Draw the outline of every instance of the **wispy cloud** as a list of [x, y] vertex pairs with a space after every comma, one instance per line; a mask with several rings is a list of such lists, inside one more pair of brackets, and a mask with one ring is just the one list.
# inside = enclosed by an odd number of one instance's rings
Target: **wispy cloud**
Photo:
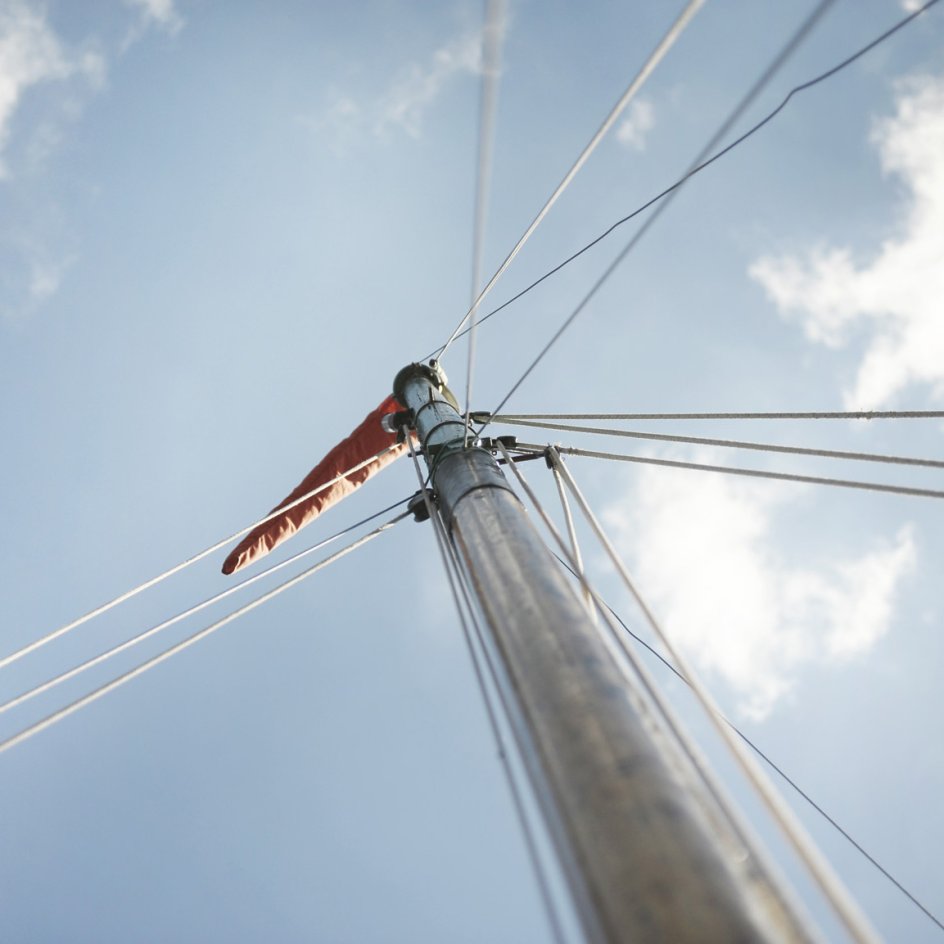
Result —
[[123, 0], [127, 5], [139, 9], [146, 20], [170, 32], [176, 32], [183, 25], [183, 21], [175, 7], [174, 0]]
[[420, 135], [424, 114], [453, 78], [462, 74], [478, 74], [481, 68], [481, 36], [477, 33], [462, 38], [436, 50], [430, 62], [423, 66], [411, 64], [392, 84], [376, 105], [373, 130], [380, 135], [392, 126], [400, 127], [413, 137]]
[[648, 100], [639, 99], [632, 102], [628, 108], [626, 116], [619, 125], [616, 132], [616, 140], [629, 149], [641, 152], [645, 149], [648, 134], [655, 125], [655, 113], [653, 105]]
[[929, 383], [935, 396], [944, 396], [944, 319], [940, 318], [944, 289], [944, 77], [919, 76], [898, 83], [895, 114], [876, 123], [871, 134], [885, 173], [899, 178], [907, 193], [899, 230], [887, 238], [871, 259], [859, 265], [850, 247], [819, 247], [802, 256], [765, 256], [749, 269], [784, 315], [798, 319], [809, 340], [835, 348], [846, 346], [859, 328], [869, 333], [866, 349], [853, 383], [843, 394], [849, 408], [874, 408], [885, 404], [909, 385]]
[[867, 653], [890, 628], [896, 591], [915, 561], [916, 549], [909, 526], [864, 552], [839, 560], [788, 560], [778, 548], [784, 509], [801, 494], [795, 486], [737, 481], [719, 475], [646, 469], [629, 499], [607, 509], [606, 518], [628, 560], [632, 561], [639, 587], [673, 639], [701, 671], [727, 684], [736, 696], [740, 713], [761, 720], [794, 685], [805, 665], [840, 662]]
[[[401, 131], [414, 138], [421, 137], [426, 114], [452, 83], [463, 76], [480, 76], [483, 67], [481, 54], [482, 36], [480, 30], [465, 34], [437, 48], [425, 63], [410, 63], [392, 77], [386, 89], [372, 98], [359, 98], [348, 91], [337, 89], [333, 91], [329, 105], [319, 119], [302, 119], [317, 130], [329, 133], [337, 144], [346, 145], [354, 136], [365, 134], [381, 138], [395, 131]], [[503, 34], [508, 25], [503, 21], [497, 27]]]
[[[68, 126], [79, 119], [86, 96], [104, 87], [107, 60], [102, 50], [108, 48], [117, 55], [152, 28], [175, 34], [184, 24], [172, 0], [125, 0], [125, 7], [137, 10], [136, 23], [122, 44], [105, 40], [110, 22], [103, 17], [100, 30], [80, 46], [71, 46], [56, 35], [47, 18], [45, 4], [26, 0], [0, 0], [0, 179], [7, 199], [0, 225], [0, 318], [11, 322], [29, 316], [57, 292], [67, 269], [77, 260], [68, 244], [74, 244], [56, 202], [55, 187], [46, 176]], [[54, 93], [31, 100], [30, 91], [41, 84], [55, 85]]]
[[138, 11], [139, 15], [138, 22], [131, 27], [121, 46], [121, 51], [126, 52], [135, 43], [141, 39], [150, 28], [156, 28], [168, 34], [173, 35], [177, 34], [184, 24], [184, 20], [176, 8], [174, 0], [124, 0], [125, 5]]
[[0, 178], [8, 176], [9, 171], [2, 156], [9, 141], [11, 123], [24, 95], [30, 87], [44, 82], [61, 81], [77, 75], [96, 85], [101, 83], [105, 67], [103, 58], [96, 53], [88, 51], [74, 54], [66, 50], [47, 24], [44, 13], [22, 0], [6, 0], [0, 7]]
[[[8, 213], [0, 227], [0, 324], [14, 324], [30, 317], [56, 294], [69, 268], [77, 259], [71, 239], [62, 233], [62, 221], [59, 213], [48, 200], [41, 205], [23, 207], [4, 205]], [[23, 213], [28, 209], [35, 210], [36, 218]]]

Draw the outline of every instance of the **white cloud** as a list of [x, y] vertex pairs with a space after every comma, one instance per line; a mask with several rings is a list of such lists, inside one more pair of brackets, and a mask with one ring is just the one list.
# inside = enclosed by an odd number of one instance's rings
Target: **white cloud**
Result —
[[125, 6], [137, 10], [139, 14], [137, 21], [130, 28], [120, 46], [120, 51], [123, 55], [136, 43], [141, 40], [151, 27], [155, 27], [170, 35], [176, 35], [184, 24], [184, 20], [176, 9], [174, 0], [124, 0]]
[[21, 0], [5, 0], [0, 6], [0, 177], [6, 177], [8, 172], [2, 158], [3, 152], [9, 140], [11, 122], [24, 94], [30, 87], [43, 82], [61, 80], [80, 74], [94, 84], [100, 83], [104, 73], [104, 61], [97, 54], [89, 52], [73, 55], [65, 49], [47, 25], [44, 14]]
[[926, 0], [901, 0], [900, 5], [903, 10], [907, 13], [913, 13], [920, 9], [925, 4]]
[[761, 283], [782, 314], [798, 319], [809, 340], [839, 349], [849, 343], [856, 328], [867, 332], [867, 346], [852, 386], [843, 392], [848, 407], [859, 409], [882, 406], [910, 384], [930, 384], [936, 397], [944, 395], [944, 320], [941, 316], [944, 280], [944, 77], [920, 76], [899, 83], [895, 114], [876, 123], [871, 136], [886, 174], [899, 177], [908, 192], [899, 231], [885, 240], [873, 258], [859, 265], [850, 247], [819, 247], [805, 256], [762, 257], [751, 266], [750, 274]]
[[138, 9], [142, 14], [146, 22], [152, 23], [172, 33], [176, 32], [183, 26], [183, 21], [176, 9], [174, 0], [123, 0], [127, 5]]
[[[392, 79], [387, 89], [371, 101], [360, 101], [345, 90], [334, 90], [331, 102], [323, 115], [317, 119], [299, 118], [302, 122], [320, 131], [327, 131], [342, 148], [354, 134], [367, 132], [381, 138], [392, 129], [398, 129], [417, 139], [421, 134], [426, 113], [453, 81], [463, 75], [479, 76], [482, 72], [482, 32], [476, 30], [438, 48], [425, 64], [412, 63]], [[503, 20], [490, 26], [503, 34], [508, 24]]]
[[616, 132], [616, 139], [627, 148], [640, 152], [644, 150], [648, 133], [653, 128], [655, 121], [654, 109], [651, 103], [643, 98], [632, 102], [627, 110], [626, 116], [620, 124]]
[[772, 483], [746, 482], [718, 475], [648, 468], [630, 500], [607, 509], [606, 518], [634, 572], [641, 591], [671, 637], [700, 670], [732, 687], [740, 712], [759, 720], [767, 715], [779, 699], [792, 689], [804, 665], [834, 663], [867, 653], [890, 628], [894, 598], [902, 577], [913, 567], [916, 549], [909, 526], [901, 529], [894, 539], [854, 557], [811, 565], [807, 554], [802, 564], [786, 560], [776, 547], [776, 516], [783, 506], [798, 495], [798, 488]]
[[424, 113], [438, 97], [450, 80], [460, 74], [478, 74], [481, 68], [481, 34], [475, 34], [460, 39], [437, 50], [426, 67], [413, 64], [394, 82], [377, 104], [374, 131], [380, 135], [391, 125], [399, 126], [414, 138], [420, 134]]
[[48, 260], [34, 259], [30, 264], [30, 275], [28, 289], [28, 295], [31, 303], [39, 303], [49, 298], [57, 292], [65, 270], [71, 260], [55, 263]]

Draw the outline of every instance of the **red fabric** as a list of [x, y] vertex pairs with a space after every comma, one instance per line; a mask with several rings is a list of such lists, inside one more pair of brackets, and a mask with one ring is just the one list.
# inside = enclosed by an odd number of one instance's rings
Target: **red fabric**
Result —
[[344, 440], [332, 449], [304, 479], [272, 512], [284, 507], [301, 496], [365, 461], [391, 445], [395, 447], [367, 465], [275, 518], [255, 528], [236, 546], [223, 564], [222, 572], [229, 575], [265, 555], [329, 507], [344, 498], [381, 469], [392, 462], [406, 451], [406, 444], [395, 445], [396, 435], [381, 428], [381, 418], [402, 408], [392, 396], [386, 399]]

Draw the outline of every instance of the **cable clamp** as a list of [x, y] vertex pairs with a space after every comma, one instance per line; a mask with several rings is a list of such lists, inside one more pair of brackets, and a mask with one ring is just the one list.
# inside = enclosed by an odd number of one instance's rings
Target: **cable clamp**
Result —
[[477, 445], [495, 454], [498, 449], [498, 443], [501, 443], [505, 448], [509, 450], [517, 448], [517, 437], [513, 435], [505, 435], [497, 437], [483, 437], [477, 441]]
[[[420, 490], [415, 493], [408, 502], [407, 508], [408, 512], [412, 513], [415, 522], [423, 522], [429, 520], [429, 510], [423, 490]], [[430, 492], [430, 500], [434, 500], [434, 494]]]
[[381, 417], [381, 426], [387, 433], [397, 433], [397, 442], [401, 442], [405, 441], [404, 428], [415, 429], [414, 414], [411, 409], [401, 411], [387, 414]]

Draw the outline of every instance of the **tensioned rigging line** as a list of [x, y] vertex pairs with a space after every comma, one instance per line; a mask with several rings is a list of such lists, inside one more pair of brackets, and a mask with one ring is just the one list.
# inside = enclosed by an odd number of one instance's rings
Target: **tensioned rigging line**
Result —
[[[472, 664], [477, 686], [485, 708], [488, 721], [512, 799], [513, 805], [555, 944], [564, 944], [565, 938], [535, 837], [525, 809], [522, 793], [507, 751], [496, 711], [479, 659], [469, 626], [472, 625], [500, 701], [507, 714], [507, 710], [494, 666], [491, 661], [476, 614], [456, 559], [450, 551], [451, 547], [439, 509], [433, 502], [427, 480], [423, 476], [409, 430], [403, 429], [419, 483], [427, 513], [432, 524], [436, 542], [459, 619], [467, 651]], [[460, 591], [465, 604], [460, 599]]]
[[[835, 66], [813, 79], [793, 88], [776, 108], [746, 132], [718, 152], [689, 171], [670, 186], [630, 213], [613, 224], [605, 231], [522, 290], [478, 320], [478, 325], [482, 324], [515, 302], [609, 236], [613, 232], [680, 187], [691, 177], [697, 174], [738, 146], [777, 116], [797, 93], [806, 90], [835, 75], [882, 43], [938, 2], [938, 0], [931, 0], [910, 14], [862, 48]], [[443, 347], [427, 354], [425, 359], [435, 356]], [[455, 336], [460, 337], [467, 333], [468, 328]]]
[[[938, 499], [944, 498], [944, 491], [855, 480], [849, 480], [789, 473], [713, 465], [709, 464], [609, 453], [557, 445], [556, 449], [563, 454], [577, 456], [692, 470], [704, 471], [803, 483], [832, 486]], [[533, 444], [518, 443], [516, 449], [526, 452], [543, 454], [548, 446]]]
[[[889, 881], [932, 921], [943, 931], [944, 925], [935, 915], [872, 855], [763, 750], [728, 718], [722, 714], [721, 717], [760, 759], [766, 764], [829, 824], [841, 835]], [[632, 630], [610, 604], [601, 598], [597, 597], [600, 604], [604, 606], [630, 637], [647, 650], [687, 686], [689, 682], [676, 667], [651, 644]], [[580, 576], [560, 555], [554, 554], [558, 562], [580, 581]]]
[[478, 159], [475, 188], [472, 253], [471, 301], [465, 399], [466, 445], [468, 441], [469, 416], [475, 359], [475, 346], [478, 307], [478, 294], [482, 271], [493, 147], [497, 109], [497, 101], [500, 72], [501, 46], [505, 28], [505, 0], [486, 0], [486, 6], [482, 37], [482, 74], [480, 86], [480, 103], [478, 141]]
[[543, 220], [553, 205], [569, 185], [583, 165], [661, 60], [684, 30], [704, 0], [691, 0], [653, 51], [621, 97], [548, 200], [492, 277], [479, 294], [472, 307], [462, 318], [445, 344], [440, 347], [434, 355], [437, 359], [442, 358], [472, 314], [472, 310], [479, 305], [499, 279]]
[[853, 939], [863, 942], [878, 942], [877, 937], [864, 916], [834, 874], [832, 869], [808, 837], [791, 810], [784, 802], [762, 770], [729, 728], [721, 720], [721, 712], [710, 693], [694, 672], [693, 668], [672, 641], [641, 596], [620, 556], [590, 508], [579, 487], [555, 447], [549, 445], [547, 452], [551, 462], [559, 471], [587, 521], [625, 585], [637, 602], [647, 622], [679, 670], [684, 674], [706, 717], [730, 752], [745, 777], [771, 812], [776, 823], [812, 876]]
[[473, 422], [515, 422], [521, 420], [709, 420], [754, 419], [770, 420], [778, 419], [849, 419], [862, 420], [902, 418], [917, 419], [944, 418], [944, 411], [915, 410], [911, 411], [872, 411], [746, 412], [630, 413], [600, 413], [564, 414], [560, 413], [500, 414], [473, 411], [471, 417]]
[[287, 504], [275, 510], [246, 527], [224, 538], [191, 557], [105, 603], [10, 654], [0, 659], [0, 669], [18, 660], [118, 605], [180, 572], [261, 525], [276, 518], [383, 456], [396, 446], [390, 446]]
[[[697, 167], [734, 125], [749, 106], [809, 34], [835, 0], [821, 0], [812, 11], [698, 154], [680, 183], [659, 203], [618, 255], [614, 258], [573, 311], [564, 321], [505, 395], [491, 414], [497, 414], [515, 393], [589, 303], [600, 289], [680, 193], [692, 170]], [[488, 422], [478, 429], [479, 435]]]
[[532, 420], [517, 419], [508, 423], [512, 425], [553, 430], [663, 442], [710, 446], [786, 454], [935, 468], [944, 468], [944, 461], [900, 456], [849, 451], [831, 450], [714, 438], [686, 436], [565, 424]]
[[[562, 479], [556, 469], [551, 469], [560, 500], [566, 528], [571, 547], [572, 558], [580, 578], [582, 592], [592, 619], [596, 623], [596, 613], [593, 602], [593, 595], [585, 584], [586, 581], [583, 562], [572, 513]], [[521, 482], [525, 481], [519, 471], [515, 471]]]
[[261, 605], [372, 540], [412, 513], [407, 511], [398, 515], [298, 574], [190, 636], [56, 711], [0, 742], [0, 754], [37, 734], [187, 648], [224, 626]]
[[309, 555], [410, 500], [405, 498], [345, 528], [288, 558], [192, 606], [64, 672], [0, 704], [0, 715], [91, 668], [138, 644], [169, 627]]

